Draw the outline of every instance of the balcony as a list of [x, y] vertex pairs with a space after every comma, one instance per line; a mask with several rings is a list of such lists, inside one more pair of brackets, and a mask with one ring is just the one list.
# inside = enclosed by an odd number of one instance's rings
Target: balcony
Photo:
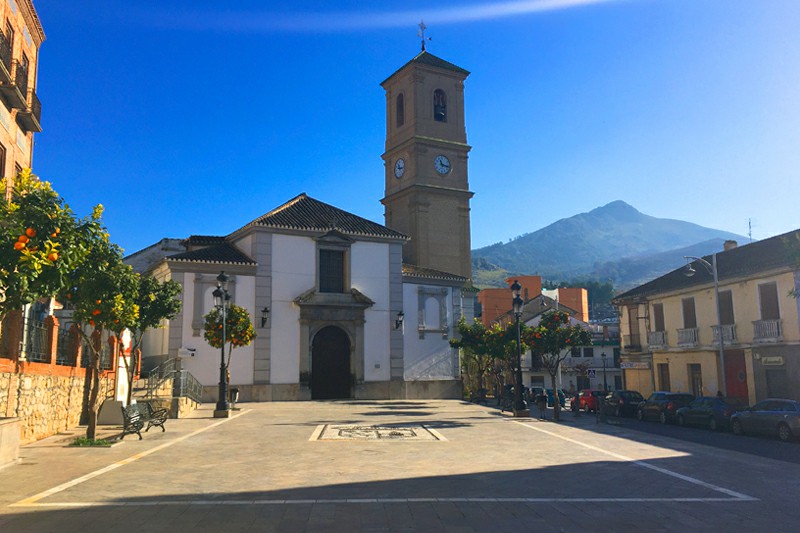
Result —
[[624, 340], [623, 347], [626, 351], [635, 352], [642, 352], [642, 346], [641, 339], [640, 335], [636, 334], [634, 335], [625, 335], [623, 339]]
[[782, 323], [780, 319], [770, 319], [766, 320], [753, 321], [754, 333], [754, 342], [760, 343], [779, 342], [782, 340]]
[[[722, 325], [722, 334], [723, 344], [734, 344], [738, 343], [737, 333], [735, 325], [731, 324], [732, 325]], [[719, 344], [719, 334], [720, 326], [712, 326], [713, 339], [715, 344]]]
[[14, 61], [12, 71], [11, 82], [0, 84], [0, 95], [9, 107], [23, 110], [27, 108], [27, 102], [26, 97], [28, 89], [28, 70], [20, 61]]
[[11, 76], [12, 64], [12, 54], [11, 45], [8, 39], [2, 31], [0, 31], [0, 83], [6, 84], [10, 82], [12, 78]]
[[684, 329], [678, 329], [678, 345], [682, 347], [692, 347], [697, 345], [699, 341], [699, 337], [698, 328], [686, 328]]
[[18, 111], [16, 118], [17, 121], [20, 126], [27, 131], [40, 132], [42, 131], [40, 120], [41, 120], [41, 103], [34, 90], [30, 90], [30, 104], [26, 109]]
[[655, 331], [648, 334], [648, 344], [652, 347], [663, 347], [668, 345], [667, 337], [667, 331]]

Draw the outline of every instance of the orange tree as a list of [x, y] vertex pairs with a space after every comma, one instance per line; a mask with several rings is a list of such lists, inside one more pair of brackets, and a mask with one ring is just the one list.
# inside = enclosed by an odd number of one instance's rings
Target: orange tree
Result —
[[[471, 326], [467, 324], [463, 316], [459, 321], [457, 327], [459, 337], [450, 339], [450, 346], [462, 349], [462, 367], [468, 370], [474, 369], [477, 377], [477, 389], [484, 388], [483, 378], [487, 373], [493, 374], [495, 383], [495, 396], [499, 397], [499, 388], [502, 375], [511, 373], [512, 377], [516, 367], [517, 346], [516, 341], [516, 327], [514, 322], [506, 324], [495, 323], [488, 329], [476, 318]], [[520, 330], [527, 331], [528, 327], [523, 324]], [[527, 350], [527, 346], [523, 342], [522, 351]]]
[[[556, 378], [559, 368], [573, 347], [591, 345], [591, 334], [579, 325], [570, 325], [569, 314], [559, 311], [551, 311], [542, 315], [538, 325], [524, 331], [523, 338], [526, 345], [531, 349], [533, 359], [538, 357], [542, 367], [546, 369], [550, 375], [555, 398], [557, 398], [556, 392]], [[554, 400], [554, 420], [559, 420], [560, 410], [560, 402]]]
[[162, 327], [163, 321], [173, 319], [181, 310], [181, 302], [178, 297], [182, 291], [182, 287], [179, 283], [172, 280], [158, 281], [153, 276], [137, 276], [138, 286], [134, 300], [138, 308], [138, 314], [132, 322], [126, 324], [122, 322], [116, 323], [115, 333], [119, 339], [126, 327], [131, 333], [131, 358], [122, 358], [127, 371], [128, 385], [128, 394], [127, 403], [130, 404], [136, 370], [144, 333], [149, 329]]
[[[101, 229], [99, 222], [100, 209], [96, 208], [92, 216], [78, 220], [69, 207], [48, 182], [42, 181], [28, 169], [24, 169], [14, 178], [10, 198], [0, 197], [0, 320], [9, 311], [22, 308], [26, 304], [43, 297], [50, 297], [61, 290], [68, 275], [82, 263], [88, 252], [87, 244]], [[0, 189], [6, 190], [7, 180], [3, 179]]]
[[[226, 372], [229, 367], [233, 349], [249, 345], [256, 336], [249, 314], [245, 309], [234, 304], [230, 304], [226, 312], [225, 331], [226, 341], [229, 346], [225, 366]], [[204, 337], [211, 346], [218, 349], [222, 348], [222, 313], [219, 309], [215, 308], [204, 316]]]
[[[67, 275], [65, 285], [58, 297], [72, 312], [72, 318], [84, 340], [84, 346], [88, 346], [89, 363], [87, 367], [89, 387], [87, 410], [88, 417], [87, 438], [95, 439], [100, 387], [100, 360], [103, 331], [120, 332], [127, 328], [135, 328], [138, 320], [139, 308], [137, 302], [139, 286], [139, 275], [122, 262], [122, 251], [120, 247], [111, 243], [105, 229], [101, 227], [99, 231], [93, 233], [90, 240], [86, 242], [87, 254], [83, 262]], [[99, 221], [99, 210], [95, 214]]]

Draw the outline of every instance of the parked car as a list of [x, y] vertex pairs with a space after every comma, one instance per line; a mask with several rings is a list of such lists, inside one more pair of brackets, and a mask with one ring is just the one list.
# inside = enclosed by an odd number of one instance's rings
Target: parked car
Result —
[[800, 435], [800, 402], [786, 399], [767, 399], [757, 403], [753, 406], [733, 414], [731, 418], [731, 428], [734, 434], [739, 435], [747, 433], [758, 434], [777, 435], [781, 441], [789, 441]]
[[648, 420], [657, 420], [664, 424], [672, 422], [675, 420], [677, 410], [687, 405], [694, 400], [694, 395], [687, 393], [674, 393], [663, 391], [657, 391], [652, 393], [648, 399], [640, 403], [637, 412], [637, 418], [641, 421]]
[[596, 411], [602, 400], [606, 396], [607, 392], [602, 390], [583, 389], [579, 391], [576, 397], [573, 401], [571, 407], [573, 411], [582, 410], [586, 412], [591, 412]]
[[628, 416], [631, 417], [635, 416], [640, 403], [644, 401], [643, 396], [638, 391], [624, 390], [617, 390], [610, 393], [604, 398], [604, 408], [606, 413], [618, 417]]
[[698, 425], [708, 427], [711, 431], [715, 431], [721, 428], [729, 427], [731, 417], [734, 413], [747, 407], [746, 403], [742, 399], [706, 396], [704, 397], [698, 397], [686, 406], [678, 409], [676, 413], [676, 418], [679, 425]]
[[[552, 408], [554, 405], [554, 398], [553, 389], [546, 389], [546, 392], [548, 401], [547, 406]], [[559, 402], [562, 408], [566, 406], [566, 398], [562, 389], [558, 389], [558, 394]], [[532, 399], [536, 397], [543, 389], [539, 387], [534, 387], [530, 389], [530, 398]]]

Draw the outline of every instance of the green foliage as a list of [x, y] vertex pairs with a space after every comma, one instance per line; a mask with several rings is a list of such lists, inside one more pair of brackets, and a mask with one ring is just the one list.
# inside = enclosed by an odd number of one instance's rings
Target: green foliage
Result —
[[[232, 351], [235, 347], [241, 347], [249, 345], [256, 336], [249, 314], [243, 307], [232, 304], [227, 308], [225, 324], [225, 339], [229, 346], [226, 368], [230, 363], [230, 358]], [[204, 338], [213, 348], [222, 348], [223, 323], [221, 310], [214, 308], [204, 316]]]
[[86, 447], [110, 447], [112, 444], [112, 442], [106, 439], [99, 439], [83, 437], [77, 437], [69, 446]]
[[141, 276], [139, 280], [138, 294], [136, 300], [139, 310], [138, 320], [132, 329], [142, 333], [148, 329], [161, 327], [162, 321], [174, 318], [181, 311], [181, 302], [178, 298], [182, 291], [182, 287], [179, 283], [172, 280], [167, 280], [160, 282], [151, 276]]
[[539, 324], [534, 328], [526, 330], [523, 334], [524, 342], [541, 361], [542, 366], [547, 369], [553, 377], [556, 373], [558, 368], [569, 353], [572, 347], [592, 345], [591, 334], [579, 325], [570, 325], [569, 314], [559, 311], [551, 311], [542, 315]]
[[[10, 310], [17, 309], [39, 298], [52, 296], [62, 289], [69, 274], [82, 264], [88, 253], [87, 243], [96, 235], [105, 232], [99, 222], [103, 206], [97, 206], [91, 217], [77, 219], [69, 207], [47, 182], [42, 181], [28, 169], [24, 169], [13, 181], [10, 200], [0, 196], [0, 317]], [[3, 179], [0, 189], [6, 190], [7, 180]]]

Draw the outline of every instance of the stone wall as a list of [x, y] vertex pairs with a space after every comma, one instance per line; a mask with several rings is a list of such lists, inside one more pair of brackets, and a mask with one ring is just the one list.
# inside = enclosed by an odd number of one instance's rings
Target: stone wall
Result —
[[[24, 444], [50, 436], [71, 427], [79, 425], [84, 402], [84, 376], [39, 375], [33, 374], [0, 373], [0, 415], [19, 417], [21, 427], [20, 442]], [[100, 378], [100, 401], [113, 391], [113, 380], [110, 376]]]

